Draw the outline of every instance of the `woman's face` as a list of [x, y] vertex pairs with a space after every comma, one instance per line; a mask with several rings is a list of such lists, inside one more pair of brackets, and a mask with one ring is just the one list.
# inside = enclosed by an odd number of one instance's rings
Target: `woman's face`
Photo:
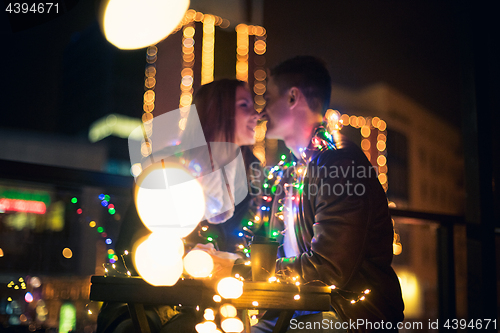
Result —
[[255, 142], [254, 133], [254, 129], [257, 123], [259, 116], [259, 114], [255, 111], [252, 96], [247, 87], [238, 86], [236, 90], [235, 107], [235, 143], [240, 146], [247, 145], [253, 145]]

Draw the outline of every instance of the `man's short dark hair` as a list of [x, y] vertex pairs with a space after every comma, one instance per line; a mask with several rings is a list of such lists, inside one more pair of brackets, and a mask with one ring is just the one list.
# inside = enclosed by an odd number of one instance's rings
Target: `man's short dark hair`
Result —
[[298, 56], [283, 62], [271, 69], [270, 74], [278, 87], [280, 94], [293, 87], [297, 87], [305, 96], [309, 107], [314, 111], [324, 113], [329, 106], [331, 93], [331, 79], [325, 64], [322, 60], [312, 56]]

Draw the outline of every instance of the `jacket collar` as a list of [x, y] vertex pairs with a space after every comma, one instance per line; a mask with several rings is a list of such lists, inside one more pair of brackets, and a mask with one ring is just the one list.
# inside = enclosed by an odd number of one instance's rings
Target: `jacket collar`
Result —
[[313, 130], [313, 133], [310, 141], [307, 147], [301, 150], [301, 162], [308, 164], [312, 159], [316, 155], [320, 152], [326, 150], [330, 150], [337, 149], [333, 136], [329, 133], [323, 123]]

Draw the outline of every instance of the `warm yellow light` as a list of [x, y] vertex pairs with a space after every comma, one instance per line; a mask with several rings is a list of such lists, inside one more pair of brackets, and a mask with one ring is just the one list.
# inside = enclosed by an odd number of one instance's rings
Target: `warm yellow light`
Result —
[[90, 227], [93, 228], [96, 226], [96, 222], [95, 221], [91, 221], [89, 224]]
[[181, 21], [189, 6], [189, 0], [113, 0], [103, 1], [102, 14], [103, 30], [108, 41], [120, 49], [136, 49], [146, 47], [157, 43], [170, 34], [178, 25]]
[[350, 116], [349, 120], [349, 124], [353, 127], [358, 127], [358, 117], [357, 117], [353, 115], [354, 116]]
[[190, 26], [184, 28], [183, 33], [184, 37], [189, 38], [193, 38], [195, 33], [195, 31], [194, 27]]
[[300, 299], [300, 295], [298, 294], [297, 293], [294, 297], [294, 300], [299, 300]]
[[383, 184], [387, 183], [387, 175], [384, 173], [380, 173], [382, 174], [379, 174], [378, 178], [381, 184]]
[[134, 252], [133, 261], [138, 272], [145, 281], [155, 286], [169, 286], [174, 285], [182, 274], [183, 268], [182, 256], [184, 251], [184, 246], [181, 239], [167, 232], [162, 232], [158, 231], [151, 234], [145, 238], [140, 240]]
[[64, 248], [62, 252], [63, 257], [68, 259], [71, 258], [72, 258], [73, 252], [72, 254], [72, 250], [68, 248]]
[[385, 141], [378, 141], [376, 147], [377, 145], [377, 149], [380, 151], [384, 151], [386, 149], [386, 145]]
[[393, 243], [393, 253], [394, 255], [398, 255], [401, 254], [402, 250], [402, 244], [400, 243]]
[[380, 118], [378, 117], [374, 117], [372, 120], [372, 126], [376, 128], [378, 128], [378, 124], [380, 120]]
[[343, 114], [340, 118], [340, 122], [345, 125], [349, 125], [349, 121], [350, 117], [346, 114]]
[[237, 316], [237, 309], [231, 304], [225, 304], [220, 307], [219, 311], [221, 315], [222, 316], [226, 318], [232, 318]]
[[4, 255], [3, 249], [1, 247], [0, 249], [0, 257], [3, 257]]
[[381, 131], [385, 131], [386, 127], [386, 122], [382, 120], [380, 120], [378, 124], [378, 129]]
[[371, 145], [369, 140], [367, 139], [363, 139], [361, 142], [361, 148], [364, 150], [369, 150]]
[[253, 301], [252, 304], [253, 306], [257, 306], [260, 304], [256, 301]]
[[195, 327], [196, 331], [199, 333], [210, 333], [214, 332], [217, 328], [216, 324], [214, 322], [210, 321], [205, 321], [205, 322], [197, 324]]
[[378, 156], [377, 160], [377, 164], [380, 166], [382, 166], [386, 165], [387, 160], [385, 156], [383, 155], [379, 155], [381, 156]]
[[238, 298], [242, 295], [243, 291], [243, 282], [236, 279], [232, 277], [228, 277], [221, 279], [217, 285], [217, 290], [220, 295], [221, 296], [226, 299], [234, 299]]
[[215, 320], [215, 314], [213, 310], [214, 309], [208, 308], [204, 310], [204, 319], [208, 321], [212, 321]]
[[220, 295], [214, 295], [213, 298], [214, 302], [217, 302], [218, 303], [222, 301], [222, 299]]
[[237, 318], [227, 318], [221, 322], [221, 328], [227, 333], [239, 333], [243, 331], [244, 327], [244, 326], [241, 320]]
[[[174, 164], [165, 164], [157, 163], [143, 171], [137, 179], [135, 191], [135, 201], [137, 210], [140, 217], [145, 226], [152, 231], [165, 230], [178, 237], [185, 237], [191, 232], [204, 215], [205, 205], [203, 190], [199, 182], [180, 165]], [[175, 185], [168, 184], [175, 181]]]
[[371, 132], [370, 127], [365, 125], [361, 129], [361, 135], [366, 138], [368, 138], [369, 137]]
[[209, 254], [204, 251], [198, 250], [192, 250], [183, 258], [184, 264], [184, 268], [190, 276], [197, 278], [201, 278], [208, 277], [211, 273], [214, 267], [214, 263], [212, 258]]

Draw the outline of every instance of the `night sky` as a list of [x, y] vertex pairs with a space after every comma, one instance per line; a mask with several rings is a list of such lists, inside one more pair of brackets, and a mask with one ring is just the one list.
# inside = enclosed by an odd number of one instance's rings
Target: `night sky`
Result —
[[[460, 58], [458, 43], [457, 4], [453, 1], [391, 1], [387, 0], [355, 1], [316, 1], [275, 0], [264, 2], [264, 24], [268, 33], [267, 64], [272, 65], [286, 58], [300, 54], [310, 54], [319, 56], [327, 61], [335, 84], [358, 88], [381, 81], [388, 83], [412, 99], [457, 127], [461, 124], [459, 106]], [[64, 106], [64, 53], [72, 38], [90, 31], [94, 32], [96, 43], [82, 53], [106, 52], [111, 48], [103, 45], [103, 37], [97, 33], [96, 12], [94, 1], [67, 1], [67, 11], [58, 18], [37, 26], [14, 32], [12, 23], [3, 10], [0, 17], [0, 29], [2, 42], [0, 106], [2, 117], [0, 128], [5, 127], [53, 132], [60, 132], [61, 116], [68, 123], [78, 123], [78, 117]], [[143, 72], [145, 62], [130, 61], [130, 72]], [[138, 81], [138, 95], [128, 94], [122, 98], [135, 98], [131, 103], [141, 103], [142, 83]], [[85, 71], [76, 72], [83, 77], [72, 78], [73, 82], [85, 79]], [[85, 98], [99, 98], [86, 94]]]

